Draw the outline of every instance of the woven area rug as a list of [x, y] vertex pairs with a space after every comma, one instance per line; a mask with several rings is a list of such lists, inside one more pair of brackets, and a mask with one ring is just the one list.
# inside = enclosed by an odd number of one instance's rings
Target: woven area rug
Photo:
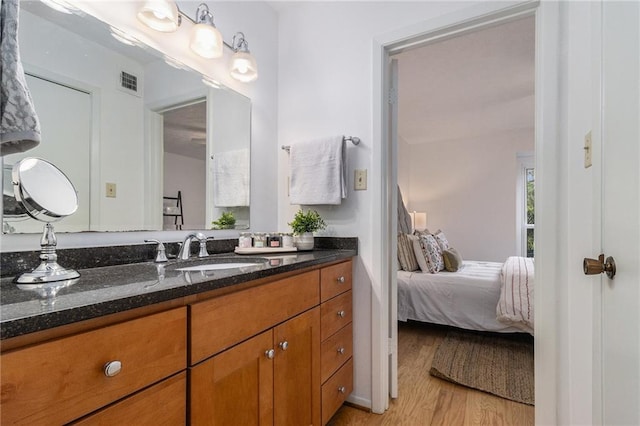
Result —
[[534, 405], [534, 365], [533, 338], [528, 335], [520, 335], [502, 336], [498, 335], [459, 331], [450, 331], [435, 353], [430, 371], [431, 375], [456, 383], [490, 393], [511, 400], [527, 404]]

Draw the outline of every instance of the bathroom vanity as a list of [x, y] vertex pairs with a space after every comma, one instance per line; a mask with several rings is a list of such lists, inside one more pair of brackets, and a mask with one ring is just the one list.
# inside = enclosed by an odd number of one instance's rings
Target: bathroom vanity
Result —
[[147, 263], [80, 270], [80, 281], [59, 291], [55, 301], [40, 299], [37, 293], [19, 290], [10, 279], [3, 278], [1, 375], [2, 397], [1, 424], [193, 424], [292, 424], [325, 424], [352, 391], [352, 259], [356, 250], [318, 250], [286, 256], [269, 256], [247, 267], [198, 272], [180, 271], [185, 266], [227, 260], [232, 255], [216, 256], [201, 260], [162, 265]]

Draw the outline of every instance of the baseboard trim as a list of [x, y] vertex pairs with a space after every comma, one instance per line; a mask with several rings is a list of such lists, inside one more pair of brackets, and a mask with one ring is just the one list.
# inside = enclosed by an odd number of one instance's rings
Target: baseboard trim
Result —
[[370, 400], [353, 395], [351, 395], [346, 399], [345, 404], [350, 406], [364, 411], [371, 412], [371, 400]]

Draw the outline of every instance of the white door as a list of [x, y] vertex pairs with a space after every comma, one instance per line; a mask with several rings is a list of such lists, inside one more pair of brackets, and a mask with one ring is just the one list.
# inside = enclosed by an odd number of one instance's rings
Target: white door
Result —
[[618, 2], [602, 1], [602, 158], [603, 164], [602, 201], [602, 242], [604, 255], [614, 257], [618, 270], [613, 280], [603, 275], [601, 283], [602, 293], [602, 423], [606, 425], [640, 425], [640, 82], [640, 2]]

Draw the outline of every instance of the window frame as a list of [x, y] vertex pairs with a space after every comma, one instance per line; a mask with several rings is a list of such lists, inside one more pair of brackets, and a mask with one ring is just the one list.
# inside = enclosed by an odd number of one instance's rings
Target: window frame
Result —
[[533, 153], [517, 153], [517, 162], [518, 168], [516, 190], [516, 248], [518, 256], [527, 257], [527, 231], [531, 229], [535, 231], [535, 217], [533, 224], [527, 224], [527, 212], [526, 205], [527, 201], [526, 180], [526, 169], [534, 169], [534, 183], [535, 181], [535, 158]]

